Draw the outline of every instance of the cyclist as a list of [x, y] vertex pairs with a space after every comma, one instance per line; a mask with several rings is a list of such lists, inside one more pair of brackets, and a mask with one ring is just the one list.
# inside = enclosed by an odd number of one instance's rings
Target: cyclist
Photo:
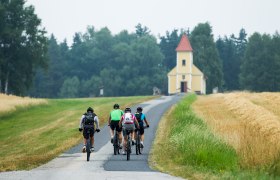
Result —
[[[139, 131], [141, 136], [140, 140], [141, 148], [145, 147], [144, 146], [143, 144], [144, 138], [144, 121], [147, 127], [149, 127], [149, 124], [144, 113], [142, 113], [143, 109], [142, 107], [138, 107], [137, 109], [137, 113], [136, 111], [135, 116], [138, 121], [140, 127]], [[135, 143], [134, 139], [133, 138], [133, 143]]]
[[122, 145], [122, 130], [119, 125], [119, 122], [123, 114], [124, 114], [122, 110], [119, 109], [119, 105], [118, 104], [114, 104], [113, 108], [114, 108], [110, 113], [109, 119], [108, 122], [108, 126], [110, 126], [111, 143], [113, 143], [114, 131], [115, 128], [118, 133], [119, 140], [120, 144], [120, 148], [123, 148], [121, 147]]
[[[120, 121], [119, 124], [120, 127], [123, 126], [123, 135], [124, 137], [123, 146], [126, 147], [127, 139], [128, 138], [127, 135], [127, 131], [131, 131], [132, 137], [133, 137], [134, 132], [135, 128], [135, 124], [138, 129], [140, 129], [139, 124], [136, 118], [131, 112], [131, 108], [127, 107], [125, 110], [125, 114], [122, 116]], [[124, 148], [122, 153], [125, 154], [125, 150], [124, 149], [126, 148]]]
[[[89, 107], [87, 110], [87, 112], [83, 114], [80, 121], [79, 130], [80, 132], [83, 131], [84, 141], [84, 145], [82, 151], [82, 152], [86, 152], [86, 140], [89, 138], [90, 138], [92, 146], [91, 149], [91, 151], [94, 151], [94, 128], [95, 130], [94, 122], [96, 125], [96, 132], [98, 132], [100, 131], [99, 126], [99, 122], [98, 117], [94, 112], [93, 108]], [[86, 133], [89, 128], [90, 132], [90, 137], [88, 137], [88, 134]]]

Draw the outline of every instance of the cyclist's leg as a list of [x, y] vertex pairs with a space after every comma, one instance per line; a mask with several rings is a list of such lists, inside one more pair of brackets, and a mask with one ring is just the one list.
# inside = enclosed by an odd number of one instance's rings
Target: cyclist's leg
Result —
[[86, 147], [87, 139], [89, 138], [87, 133], [85, 132], [87, 132], [87, 128], [84, 128], [83, 133], [84, 140], [84, 144], [83, 147], [82, 152], [85, 152], [86, 151]]
[[144, 141], [144, 127], [140, 127], [141, 142], [142, 141]]
[[84, 145], [86, 145], [86, 139], [88, 138], [88, 134], [85, 132], [87, 132], [87, 128], [85, 126], [83, 132], [84, 141]]
[[122, 134], [122, 130], [120, 126], [119, 128], [119, 121], [117, 121], [116, 130], [118, 132], [118, 136], [120, 144], [122, 143], [122, 139], [123, 135]]
[[144, 137], [144, 127], [142, 127], [144, 126], [140, 127], [140, 142], [142, 145], [143, 147]]
[[135, 132], [135, 128], [136, 130], [135, 125], [132, 125], [131, 127], [132, 131], [131, 129], [131, 135], [132, 145], [134, 145], [136, 141], [135, 140], [136, 133]]
[[111, 141], [111, 143], [114, 136], [114, 133], [115, 125], [114, 121], [111, 121], [110, 125], [110, 129]]
[[124, 135], [123, 142], [123, 153], [124, 155], [126, 150], [127, 136], [126, 131], [127, 130], [123, 129], [123, 137]]
[[94, 128], [92, 128], [90, 132], [90, 138], [91, 142], [93, 148], [94, 146]]

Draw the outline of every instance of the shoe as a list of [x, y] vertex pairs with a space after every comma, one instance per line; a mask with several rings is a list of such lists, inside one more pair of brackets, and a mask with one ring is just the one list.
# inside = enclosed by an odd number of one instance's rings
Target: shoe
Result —
[[119, 149], [122, 149], [122, 144], [120, 144], [119, 147]]
[[94, 151], [94, 147], [91, 147], [90, 151], [93, 152]]
[[121, 152], [123, 153], [121, 154], [126, 155], [126, 152], [124, 151]]
[[132, 140], [132, 145], [135, 145], [135, 140]]
[[82, 152], [85, 153], [86, 151], [86, 146], [84, 145], [82, 149]]
[[140, 148], [144, 148], [144, 147], [143, 143], [140, 143]]
[[111, 142], [113, 145], [113, 137], [111, 137]]

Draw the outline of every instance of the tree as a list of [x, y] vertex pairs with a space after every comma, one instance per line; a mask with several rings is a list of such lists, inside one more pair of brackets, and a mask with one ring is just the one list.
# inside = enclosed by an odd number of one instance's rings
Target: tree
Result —
[[48, 56], [50, 60], [48, 65], [48, 69], [46, 70], [39, 68], [34, 79], [33, 87], [29, 90], [29, 95], [38, 97], [51, 98], [58, 97], [60, 89], [63, 83], [67, 73], [67, 62], [69, 54], [69, 48], [65, 39], [63, 43], [59, 44], [58, 44], [56, 39], [53, 34], [52, 34], [48, 42]]
[[79, 90], [80, 82], [78, 78], [78, 77], [75, 76], [71, 78], [67, 78], [64, 82], [60, 90], [60, 97], [69, 98], [73, 98], [78, 96]]
[[258, 33], [254, 33], [249, 39], [248, 45], [245, 53], [245, 57], [241, 67], [240, 81], [242, 88], [249, 90], [260, 92], [265, 91], [280, 91], [280, 51], [278, 45], [280, 45], [280, 38], [278, 32], [272, 37], [266, 34], [262, 35]]
[[149, 31], [148, 27], [144, 26], [143, 28], [142, 25], [139, 23], [135, 26], [136, 30], [136, 35], [139, 37], [146, 36], [144, 35], [149, 35], [150, 33], [150, 29]]
[[206, 91], [207, 93], [211, 93], [213, 88], [217, 87], [221, 88], [221, 87], [223, 83], [223, 77], [221, 61], [220, 61], [217, 49], [215, 45], [212, 33], [212, 29], [208, 23], [200, 23], [195, 27], [190, 36], [190, 40], [193, 50], [194, 64], [203, 72], [207, 79], [206, 82]]
[[176, 66], [176, 52], [175, 50], [178, 45], [180, 40], [180, 36], [178, 34], [178, 30], [174, 29], [171, 33], [167, 31], [166, 34], [166, 36], [161, 36], [160, 39], [159, 48], [160, 46], [161, 51], [163, 54], [164, 55], [163, 66], [165, 66], [169, 71]]
[[[58, 45], [54, 37], [51, 37], [49, 41], [49, 53], [50, 59], [49, 69], [45, 75], [39, 71], [36, 78], [37, 90], [42, 91], [42, 87], [50, 89], [40, 93], [34, 89], [32, 92], [38, 96], [83, 97], [94, 96], [98, 96], [100, 87], [104, 87], [104, 96], [111, 96], [144, 95], [152, 94], [154, 85], [163, 91], [167, 90], [167, 82], [166, 69], [163, 65], [163, 56], [158, 45], [155, 37], [151, 35], [147, 34], [137, 37], [136, 32], [130, 34], [126, 31], [123, 31], [113, 37], [108, 28], [103, 28], [97, 32], [93, 27], [89, 27], [85, 33], [76, 33], [71, 48], [68, 49], [66, 42]], [[46, 80], [41, 83], [40, 80]], [[79, 84], [78, 89], [75, 87]]]
[[235, 35], [231, 35], [229, 39], [226, 35], [223, 39], [219, 38], [216, 42], [216, 46], [218, 50], [222, 63], [223, 67], [224, 83], [223, 89], [226, 90], [239, 90], [240, 88], [239, 81], [240, 69], [241, 63], [244, 58], [244, 53], [246, 48], [247, 42], [246, 35], [247, 37], [247, 35], [244, 29], [241, 29], [238, 37], [233, 36]]
[[224, 79], [224, 83], [223, 90], [230, 90], [237, 89], [235, 81], [235, 79], [236, 79], [238, 83], [238, 74], [233, 67], [237, 67], [234, 65], [237, 65], [235, 61], [236, 61], [236, 47], [234, 43], [231, 38], [226, 37], [222, 38], [224, 39], [220, 38], [216, 41], [216, 46], [218, 50], [220, 59], [221, 59], [223, 68]]
[[94, 76], [96, 75], [92, 76], [90, 79], [86, 80], [83, 80], [80, 84], [80, 94], [79, 92], [80, 97], [89, 97], [89, 96], [91, 97], [98, 96], [100, 92], [99, 92], [101, 85], [102, 87], [101, 78], [98, 76]]
[[24, 95], [26, 91], [30, 88], [37, 68], [41, 67], [43, 68], [47, 68], [47, 39], [45, 36], [45, 30], [39, 28], [41, 24], [40, 20], [34, 12], [34, 6], [25, 6], [25, 0], [7, 0], [0, 2], [0, 47], [0, 74], [1, 72], [0, 81], [0, 92], [9, 93], [13, 93], [19, 95]]

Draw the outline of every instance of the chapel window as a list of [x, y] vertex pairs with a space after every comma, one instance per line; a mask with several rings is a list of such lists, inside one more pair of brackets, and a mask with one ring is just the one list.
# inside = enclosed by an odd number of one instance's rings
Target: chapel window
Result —
[[184, 58], [182, 61], [182, 66], [185, 66], [186, 64], [186, 60]]

